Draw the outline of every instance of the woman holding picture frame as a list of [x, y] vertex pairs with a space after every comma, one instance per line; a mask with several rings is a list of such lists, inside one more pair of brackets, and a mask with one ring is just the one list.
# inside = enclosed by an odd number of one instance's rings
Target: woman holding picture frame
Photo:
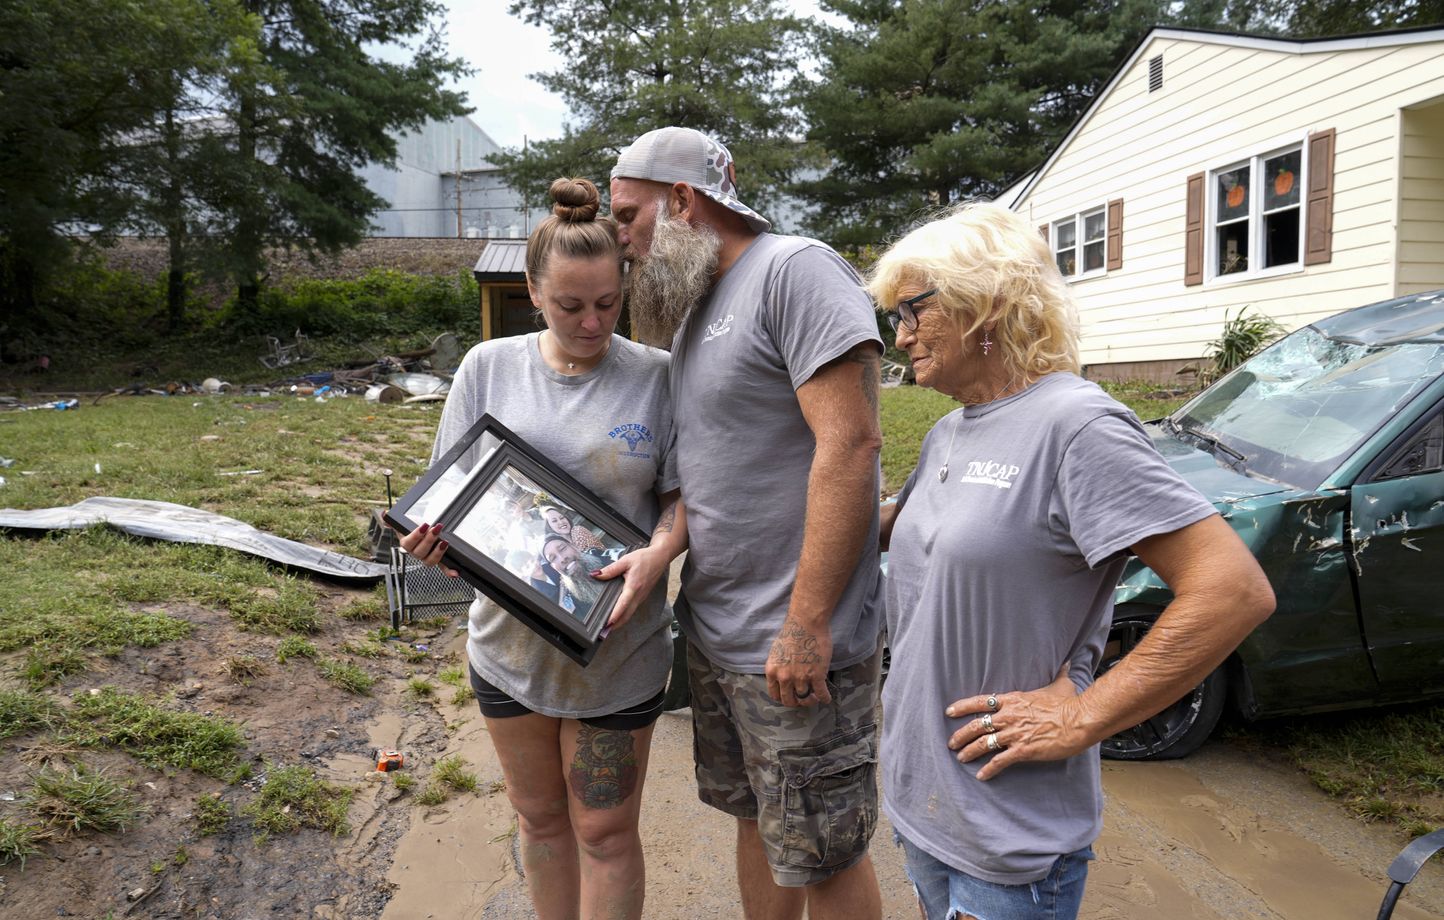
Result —
[[[638, 822], [653, 725], [659, 715], [672, 656], [665, 579], [670, 563], [686, 546], [685, 518], [669, 448], [672, 430], [666, 354], [613, 333], [622, 309], [621, 251], [612, 219], [600, 216], [597, 187], [585, 179], [560, 179], [552, 184], [553, 211], [527, 239], [526, 272], [529, 294], [546, 326], [542, 332], [482, 342], [469, 352], [454, 379], [437, 434], [432, 460], [440, 458], [484, 413], [494, 417], [630, 520], [652, 530], [651, 543], [590, 574], [599, 579], [623, 578], [625, 584], [608, 620], [609, 634], [585, 669], [480, 594], [469, 610], [467, 650], [472, 683], [503, 769], [509, 799], [518, 814], [523, 868], [538, 918], [642, 917], [645, 875]], [[423, 524], [399, 541], [405, 550], [426, 564], [439, 564], [449, 544], [439, 527]]]

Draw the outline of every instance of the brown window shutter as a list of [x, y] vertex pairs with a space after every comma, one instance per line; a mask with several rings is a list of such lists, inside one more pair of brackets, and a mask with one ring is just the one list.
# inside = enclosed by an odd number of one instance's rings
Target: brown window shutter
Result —
[[1205, 173], [1198, 173], [1187, 178], [1186, 189], [1185, 254], [1185, 285], [1197, 285], [1203, 282], [1204, 224], [1204, 203]]
[[1050, 230], [1050, 224], [1044, 224], [1039, 226], [1038, 230], [1043, 240], [1051, 245]]
[[1310, 134], [1308, 140], [1308, 179], [1304, 265], [1324, 264], [1332, 260], [1332, 230], [1334, 173], [1335, 129]]
[[1106, 271], [1120, 270], [1122, 266], [1122, 241], [1123, 199], [1109, 201], [1107, 206]]

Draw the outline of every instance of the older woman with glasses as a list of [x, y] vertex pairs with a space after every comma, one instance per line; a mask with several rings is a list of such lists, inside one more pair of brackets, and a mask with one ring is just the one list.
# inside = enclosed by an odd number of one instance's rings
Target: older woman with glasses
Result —
[[[1075, 309], [1044, 241], [1016, 214], [994, 205], [966, 205], [909, 233], [881, 257], [869, 285], [913, 363], [917, 381], [964, 404], [934, 426], [896, 503], [883, 507], [883, 542], [890, 551], [886, 599], [893, 667], [884, 688], [883, 775], [886, 803], [925, 917], [1035, 918], [1076, 916], [1102, 815], [1098, 742], [1164, 708], [1200, 682], [1273, 608], [1271, 588], [1248, 550], [1210, 504], [1165, 464], [1133, 413], [1080, 376]], [[1114, 585], [1131, 552], [1167, 581], [1176, 597], [1136, 649], [1103, 677], [1093, 679], [1109, 629]]]

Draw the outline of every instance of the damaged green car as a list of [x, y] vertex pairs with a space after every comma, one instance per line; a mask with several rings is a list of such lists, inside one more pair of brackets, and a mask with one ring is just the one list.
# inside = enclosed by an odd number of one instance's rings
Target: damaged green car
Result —
[[[1251, 718], [1408, 702], [1444, 695], [1444, 324], [1444, 290], [1357, 308], [1297, 330], [1243, 364], [1168, 417], [1146, 424], [1158, 448], [1172, 466], [1214, 503], [1257, 557], [1277, 595], [1277, 611], [1191, 694], [1152, 718], [1103, 742], [1103, 755], [1117, 759], [1164, 759], [1185, 756], [1204, 742], [1229, 704]], [[1137, 644], [1172, 596], [1156, 574], [1135, 559], [1128, 564], [1116, 593], [1114, 620], [1100, 674]]]

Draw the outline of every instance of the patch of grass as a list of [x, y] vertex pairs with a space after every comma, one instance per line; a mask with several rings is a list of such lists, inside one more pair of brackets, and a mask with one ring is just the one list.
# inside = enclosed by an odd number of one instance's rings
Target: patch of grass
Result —
[[331, 659], [322, 659], [317, 661], [317, 666], [323, 678], [329, 682], [349, 692], [361, 695], [367, 695], [375, 683], [376, 678], [359, 667], [348, 662]]
[[188, 851], [183, 845], [179, 845], [171, 860], [173, 865], [177, 867], [181, 867], [187, 864], [190, 858]]
[[69, 675], [84, 671], [88, 667], [89, 658], [76, 647], [52, 641], [38, 643], [27, 650], [21, 670], [21, 675], [31, 690], [38, 690], [58, 683]]
[[413, 775], [405, 772], [396, 771], [390, 774], [392, 785], [402, 792], [407, 792], [414, 788], [417, 781]]
[[355, 790], [342, 788], [321, 780], [312, 769], [301, 765], [271, 768], [256, 800], [243, 809], [243, 813], [251, 818], [255, 824], [257, 843], [263, 843], [274, 835], [292, 833], [304, 827], [320, 829], [339, 837], [349, 832], [346, 814]]
[[475, 699], [475, 694], [473, 690], [470, 686], [465, 685], [457, 687], [454, 691], [450, 701], [453, 706], [458, 707], [470, 705]]
[[443, 803], [449, 799], [451, 793], [439, 783], [433, 782], [428, 784], [416, 798], [417, 803], [429, 807], [435, 806]]
[[341, 645], [341, 651], [345, 653], [368, 659], [375, 659], [382, 656], [384, 650], [378, 643], [368, 641], [348, 642]]
[[453, 686], [462, 686], [465, 676], [465, 671], [459, 666], [452, 665], [442, 669], [438, 674], [438, 678], [442, 683]]
[[244, 743], [241, 728], [228, 721], [193, 713], [170, 710], [142, 697], [106, 688], [96, 694], [82, 693], [75, 698], [74, 716], [63, 740], [91, 747], [118, 747], [150, 766], [167, 766], [192, 769], [209, 776], [231, 782], [244, 777], [248, 770], [239, 755]]
[[438, 761], [433, 771], [433, 780], [455, 791], [473, 793], [477, 792], [479, 782], [476, 774], [467, 769], [468, 763], [460, 754], [453, 754]]
[[408, 681], [407, 692], [418, 699], [428, 699], [434, 696], [436, 687], [432, 682], [424, 678], [417, 678], [413, 677]]
[[47, 697], [25, 691], [0, 689], [0, 740], [37, 729], [49, 729], [61, 724], [64, 718], [63, 711], [55, 702]]
[[67, 772], [44, 768], [36, 774], [25, 801], [30, 811], [46, 825], [64, 834], [92, 831], [102, 832], [123, 831], [136, 824], [146, 811], [126, 785], [79, 763]]
[[254, 679], [267, 673], [268, 668], [265, 662], [253, 655], [247, 654], [229, 658], [224, 666], [227, 674], [231, 680], [246, 686]]
[[417, 664], [428, 660], [430, 652], [409, 646], [404, 646], [398, 650], [401, 660], [409, 664]]
[[389, 620], [391, 614], [384, 596], [373, 595], [367, 597], [353, 600], [337, 611], [337, 615], [344, 620], [358, 622]]
[[284, 639], [278, 647], [276, 655], [278, 662], [283, 664], [292, 658], [301, 658], [314, 659], [318, 657], [318, 652], [314, 645], [305, 639], [298, 636], [291, 636]]
[[216, 834], [222, 831], [232, 816], [231, 806], [217, 795], [203, 795], [197, 799], [193, 812], [193, 816], [199, 835], [203, 837]]
[[41, 853], [38, 843], [40, 829], [35, 826], [11, 822], [0, 818], [0, 866], [18, 860], [22, 871], [28, 858]]
[[889, 493], [899, 491], [916, 465], [923, 438], [939, 419], [960, 406], [954, 399], [929, 389], [913, 385], [883, 389], [880, 395], [881, 424], [883, 433], [882, 459], [884, 488]]
[[400, 630], [389, 627], [383, 626], [370, 631], [366, 635], [366, 639], [379, 643], [383, 643], [390, 639], [400, 637], [401, 633]]

